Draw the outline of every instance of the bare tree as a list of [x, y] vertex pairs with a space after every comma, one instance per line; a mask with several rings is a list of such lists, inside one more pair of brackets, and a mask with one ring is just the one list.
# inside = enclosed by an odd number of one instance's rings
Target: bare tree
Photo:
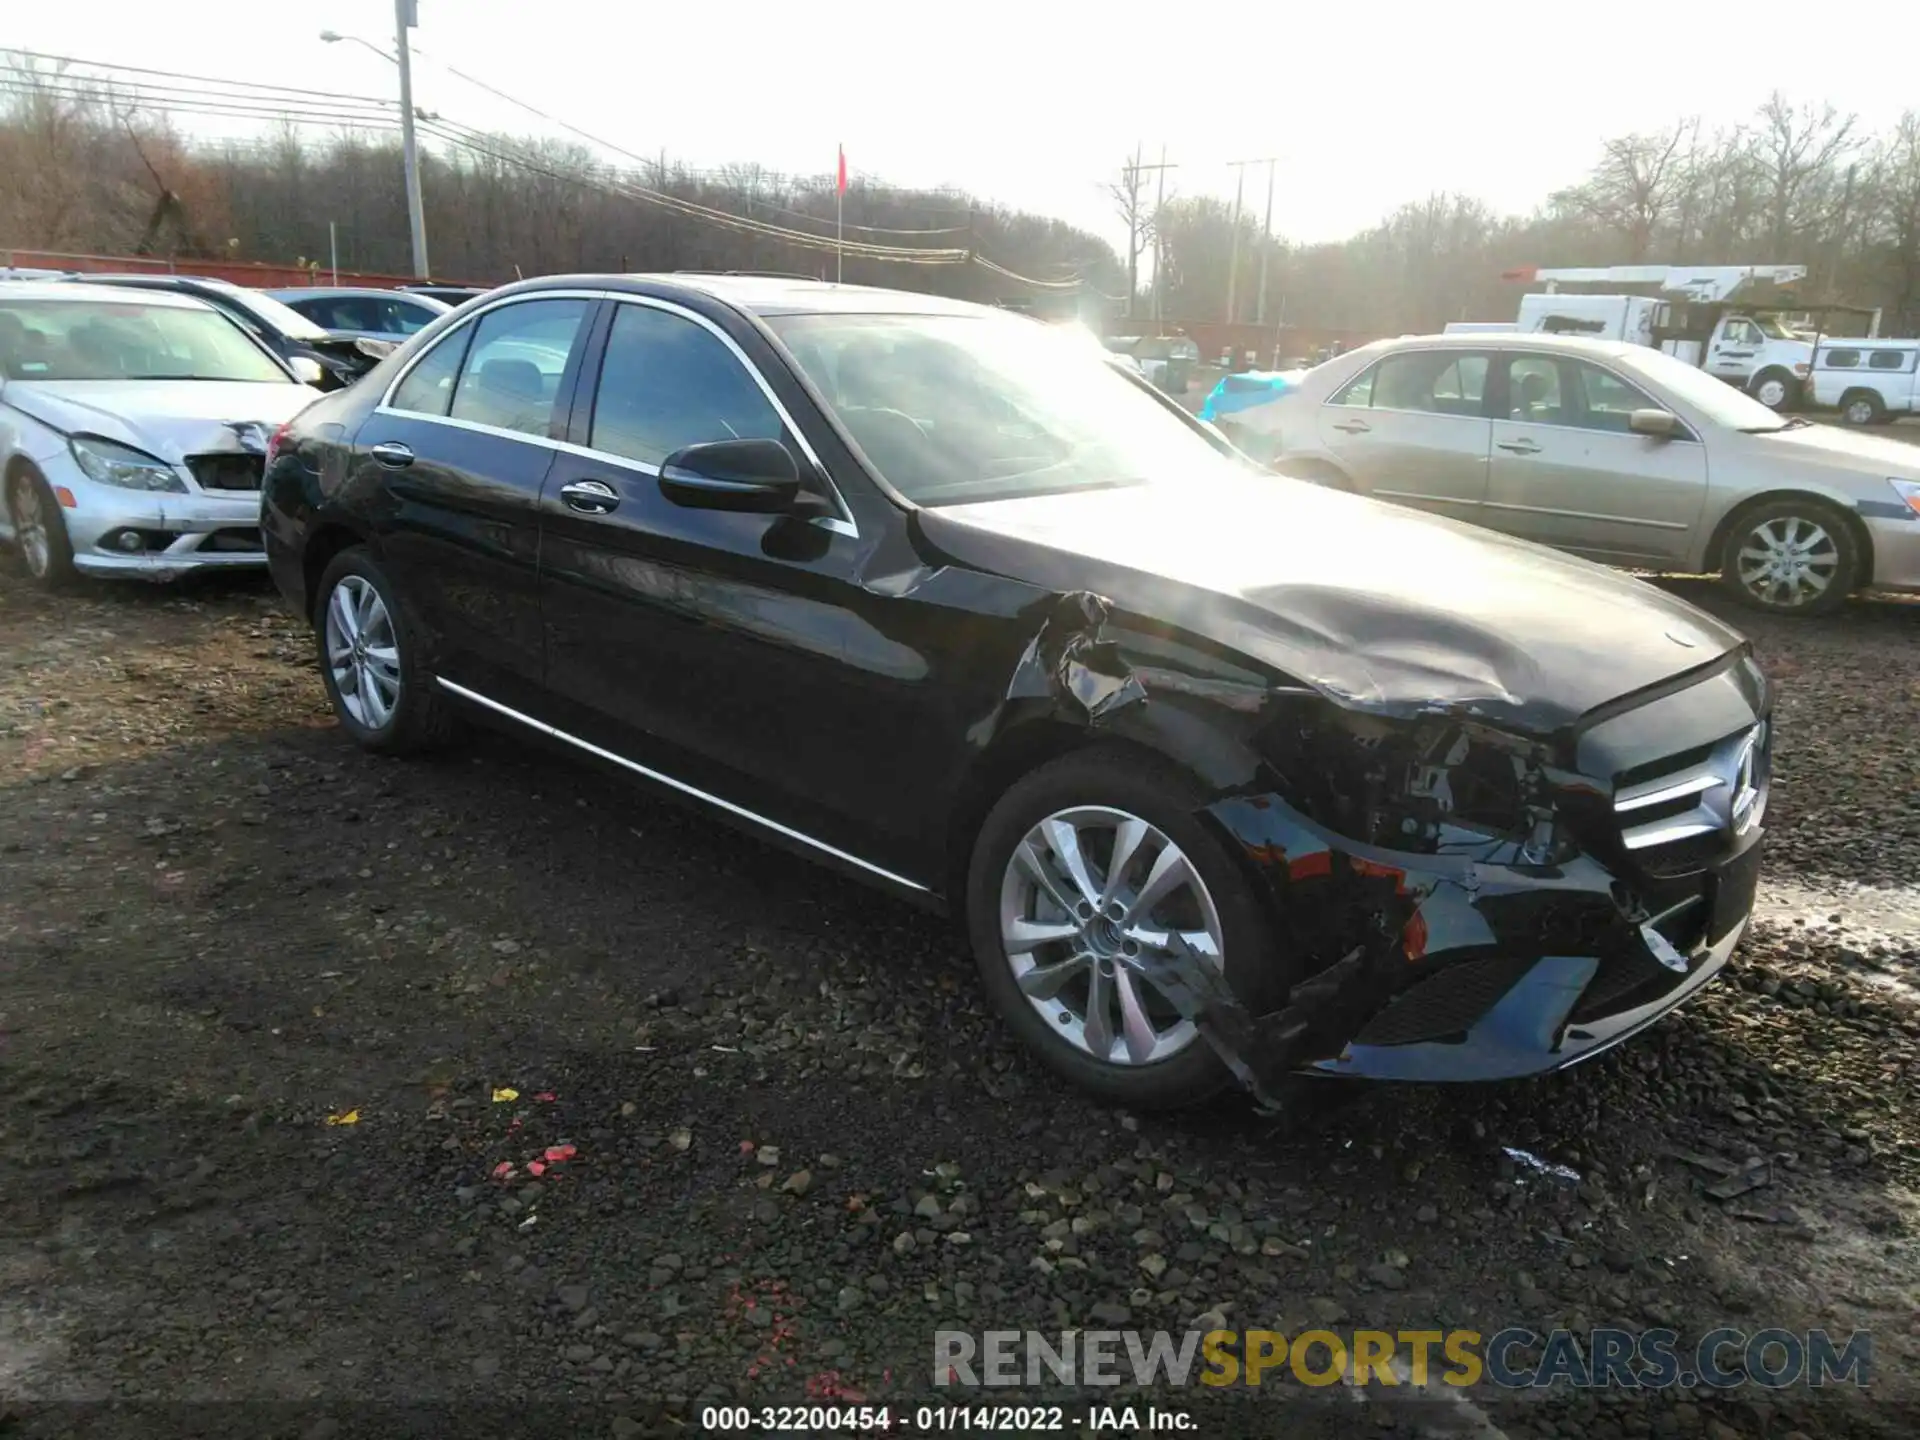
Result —
[[1109, 185], [1108, 191], [1118, 215], [1128, 226], [1129, 241], [1125, 260], [1127, 283], [1127, 308], [1130, 315], [1139, 289], [1138, 265], [1140, 257], [1155, 234], [1157, 215], [1149, 213], [1147, 175], [1137, 151], [1123, 164], [1119, 180]]
[[1758, 124], [1748, 137], [1748, 152], [1758, 172], [1768, 224], [1766, 239], [1772, 250], [1769, 260], [1778, 260], [1790, 246], [1819, 228], [1825, 204], [1833, 198], [1837, 173], [1859, 145], [1855, 136], [1856, 115], [1841, 115], [1831, 103], [1795, 106], [1776, 90], [1758, 110]]
[[1657, 234], [1669, 225], [1689, 184], [1688, 162], [1699, 128], [1698, 120], [1686, 120], [1654, 134], [1634, 134], [1605, 141], [1601, 158], [1582, 184], [1554, 195], [1553, 202], [1599, 223], [1624, 237], [1627, 263], [1640, 263], [1650, 255]]

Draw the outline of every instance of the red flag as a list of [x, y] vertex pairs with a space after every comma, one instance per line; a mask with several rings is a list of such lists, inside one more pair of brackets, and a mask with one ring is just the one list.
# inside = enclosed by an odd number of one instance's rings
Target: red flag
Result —
[[846, 161], [844, 153], [844, 146], [840, 146], [838, 156], [837, 193], [844, 194], [848, 187], [848, 174]]

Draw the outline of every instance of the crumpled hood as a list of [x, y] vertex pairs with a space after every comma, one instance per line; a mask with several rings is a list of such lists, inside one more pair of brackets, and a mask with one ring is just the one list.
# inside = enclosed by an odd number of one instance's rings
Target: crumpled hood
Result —
[[923, 537], [956, 563], [1064, 593], [1084, 589], [1106, 597], [1123, 613], [1172, 624], [1360, 708], [1407, 714], [1437, 706], [1481, 715], [1491, 722], [1545, 736], [1597, 706], [1711, 662], [1744, 639], [1718, 619], [1647, 583], [1597, 565], [1466, 525], [1287, 479], [1211, 472], [1188, 483], [1163, 483], [924, 510], [917, 514]]
[[97, 435], [179, 464], [189, 455], [232, 450], [261, 450], [273, 430], [320, 397], [318, 391], [299, 383], [192, 381], [13, 381], [0, 392], [6, 403], [66, 434]]

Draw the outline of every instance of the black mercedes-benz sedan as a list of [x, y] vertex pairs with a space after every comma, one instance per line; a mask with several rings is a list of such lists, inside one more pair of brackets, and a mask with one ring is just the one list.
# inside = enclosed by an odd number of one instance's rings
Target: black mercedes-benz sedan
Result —
[[1129, 1105], [1192, 1103], [1236, 1079], [1271, 1103], [1298, 1073], [1447, 1081], [1512, 1077], [1569, 1066], [1645, 1027], [1711, 979], [1739, 940], [1753, 902], [1769, 776], [1769, 690], [1742, 637], [1672, 595], [1615, 572], [1474, 528], [1260, 472], [1210, 429], [1067, 333], [1027, 317], [917, 295], [769, 278], [669, 275], [554, 277], [507, 286], [439, 319], [349, 389], [320, 399], [273, 438], [262, 517], [276, 583], [315, 627], [324, 680], [348, 737], [374, 752], [418, 752], [477, 719], [558, 744], [883, 888], [946, 909], [963, 924], [991, 1002], [1043, 1061], [1086, 1090]]

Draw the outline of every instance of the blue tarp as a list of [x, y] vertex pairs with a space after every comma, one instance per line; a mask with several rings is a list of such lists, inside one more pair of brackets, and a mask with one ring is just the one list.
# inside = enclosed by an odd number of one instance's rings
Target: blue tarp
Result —
[[1283, 372], [1249, 372], [1226, 375], [1209, 395], [1199, 413], [1199, 418], [1209, 422], [1270, 403], [1298, 383], [1299, 371]]

